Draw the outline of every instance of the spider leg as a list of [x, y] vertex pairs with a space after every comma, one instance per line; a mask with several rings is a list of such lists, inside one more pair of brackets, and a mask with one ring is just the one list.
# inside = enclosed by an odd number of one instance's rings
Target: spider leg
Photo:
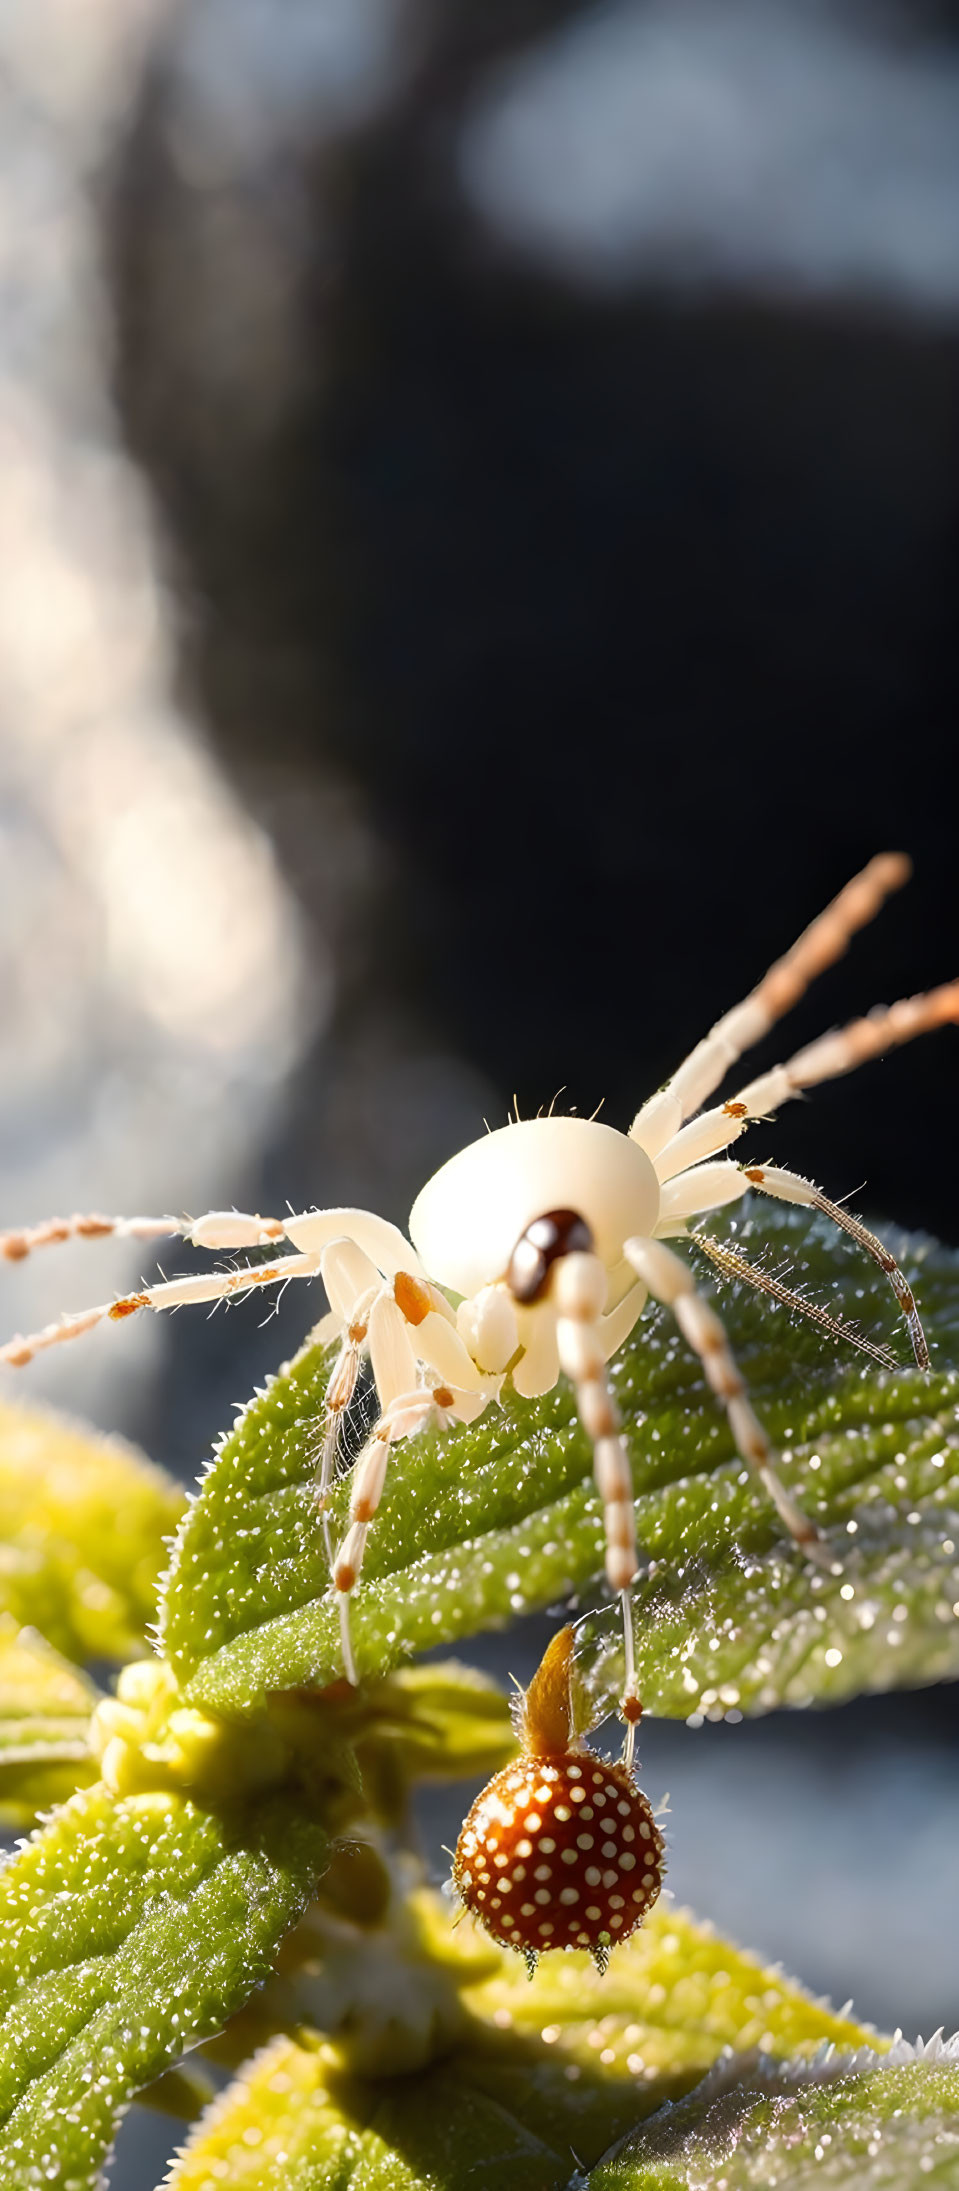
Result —
[[893, 1047], [899, 1046], [926, 1032], [959, 1021], [959, 980], [953, 980], [932, 990], [875, 1010], [842, 1028], [825, 1034], [793, 1056], [786, 1064], [755, 1080], [739, 1092], [735, 1102], [745, 1104], [749, 1117], [765, 1117], [805, 1089], [838, 1078]]
[[664, 1183], [732, 1144], [755, 1120], [771, 1118], [785, 1102], [794, 1099], [806, 1089], [841, 1076], [890, 1049], [944, 1025], [959, 1022], [959, 981], [953, 981], [928, 992], [876, 1010], [822, 1037], [743, 1088], [723, 1104], [706, 1112], [676, 1133], [661, 1148], [654, 1161], [658, 1176]]
[[15, 1337], [0, 1349], [0, 1362], [15, 1367], [26, 1366], [39, 1352], [78, 1338], [103, 1321], [121, 1321], [144, 1307], [159, 1311], [205, 1302], [214, 1303], [260, 1287], [285, 1283], [292, 1278], [313, 1278], [319, 1270], [319, 1257], [306, 1253], [282, 1257], [269, 1264], [183, 1277], [146, 1287], [76, 1314], [67, 1315], [33, 1335]]
[[830, 1200], [814, 1184], [784, 1169], [764, 1165], [744, 1167], [743, 1176], [748, 1184], [773, 1198], [818, 1210], [849, 1235], [888, 1277], [905, 1322], [918, 1369], [928, 1370], [930, 1363], [929, 1349], [912, 1290], [890, 1251], [855, 1215]]
[[702, 1163], [666, 1183], [662, 1190], [656, 1236], [661, 1237], [670, 1232], [684, 1232], [686, 1219], [726, 1205], [741, 1198], [749, 1189], [741, 1165], [729, 1160]]
[[[357, 1678], [349, 1622], [349, 1598], [361, 1572], [368, 1533], [381, 1499], [392, 1444], [416, 1431], [433, 1417], [471, 1420], [501, 1382], [479, 1371], [457, 1329], [451, 1309], [439, 1290], [402, 1267], [387, 1281], [375, 1269], [373, 1286], [351, 1305], [350, 1284], [368, 1276], [373, 1265], [352, 1239], [324, 1251], [324, 1277], [329, 1268], [328, 1290], [343, 1319], [351, 1315], [332, 1383], [336, 1422], [327, 1417], [317, 1494], [325, 1500], [332, 1477], [340, 1423], [355, 1386], [360, 1349], [366, 1341], [381, 1412], [375, 1430], [357, 1460], [352, 1478], [349, 1529], [330, 1566], [338, 1596], [345, 1674], [354, 1686]], [[422, 1366], [439, 1381], [431, 1385], [421, 1381]], [[329, 1546], [328, 1522], [323, 1520]]]
[[72, 1240], [90, 1240], [108, 1237], [143, 1241], [180, 1236], [196, 1247], [224, 1251], [269, 1244], [285, 1237], [285, 1226], [281, 1220], [233, 1211], [213, 1211], [196, 1220], [166, 1216], [109, 1217], [99, 1213], [76, 1213], [67, 1219], [53, 1218], [35, 1226], [0, 1232], [0, 1260], [21, 1261], [39, 1248]]
[[383, 1281], [374, 1264], [354, 1242], [344, 1239], [329, 1243], [321, 1252], [320, 1272], [340, 1333], [340, 1351], [326, 1390], [321, 1447], [315, 1478], [315, 1498], [321, 1518], [328, 1563], [332, 1574], [334, 1556], [327, 1506], [329, 1491], [334, 1475], [343, 1422], [357, 1385], [362, 1348], [367, 1338], [370, 1310]]
[[[216, 1302], [253, 1287], [283, 1282], [292, 1277], [313, 1277], [320, 1269], [323, 1249], [336, 1240], [351, 1239], [389, 1279], [401, 1268], [419, 1272], [418, 1258], [397, 1228], [371, 1212], [345, 1207], [296, 1214], [283, 1221], [232, 1211], [214, 1211], [183, 1225], [171, 1219], [95, 1220], [107, 1229], [161, 1226], [179, 1232], [196, 1247], [227, 1252], [286, 1238], [300, 1252], [268, 1266], [244, 1266], [238, 1271], [185, 1277], [144, 1288], [64, 1318], [36, 1333], [16, 1337], [0, 1350], [0, 1361], [20, 1368], [39, 1352], [81, 1336], [106, 1318], [117, 1320], [142, 1307], [162, 1309], [200, 1302]], [[27, 1236], [7, 1235], [0, 1238], [16, 1242]], [[13, 1260], [23, 1251], [14, 1245]]]
[[333, 1563], [333, 1583], [337, 1593], [345, 1677], [355, 1688], [358, 1678], [349, 1621], [349, 1599], [361, 1573], [369, 1530], [381, 1500], [392, 1444], [421, 1428], [436, 1413], [437, 1403], [432, 1390], [417, 1383], [417, 1364], [406, 1320], [391, 1294], [384, 1289], [375, 1299], [369, 1315], [370, 1356], [382, 1411], [373, 1433], [356, 1462], [351, 1485], [349, 1528]]
[[732, 1281], [744, 1283], [802, 1317], [832, 1338], [848, 1344], [886, 1368], [893, 1369], [899, 1365], [891, 1348], [870, 1341], [814, 1300], [790, 1288], [774, 1273], [752, 1263], [728, 1242], [718, 1240], [696, 1228], [688, 1236], [691, 1245], [700, 1248], [721, 1274]]
[[909, 879], [910, 864], [903, 854], [880, 854], [852, 879], [742, 1002], [722, 1016], [661, 1089], [640, 1110], [629, 1131], [650, 1156], [654, 1156], [717, 1087], [731, 1066], [795, 1005], [818, 975], [844, 954], [854, 934], [875, 917], [887, 896]]
[[413, 1247], [396, 1226], [371, 1212], [353, 1207], [340, 1207], [297, 1214], [284, 1221], [284, 1233], [297, 1249], [316, 1255], [332, 1239], [348, 1238], [356, 1243], [368, 1256], [385, 1278], [393, 1280], [398, 1273], [410, 1273], [422, 1280], [425, 1276], [420, 1261]]
[[21, 1261], [39, 1248], [71, 1240], [88, 1240], [105, 1237], [130, 1238], [145, 1240], [181, 1236], [189, 1229], [186, 1222], [171, 1216], [130, 1218], [108, 1217], [98, 1213], [77, 1213], [66, 1219], [54, 1218], [31, 1227], [10, 1230], [0, 1233], [0, 1260]]
[[591, 1253], [570, 1253], [557, 1263], [554, 1285], [556, 1312], [555, 1334], [560, 1366], [573, 1383], [579, 1415], [593, 1446], [595, 1480], [603, 1503], [607, 1576], [611, 1589], [620, 1597], [624, 1638], [624, 1688], [620, 1709], [626, 1724], [623, 1761], [631, 1767], [640, 1706], [636, 1680], [635, 1641], [630, 1587], [639, 1570], [632, 1475], [618, 1410], [605, 1371], [607, 1355], [603, 1319], [608, 1277], [601, 1260]]
[[625, 1243], [626, 1256], [653, 1296], [671, 1308], [683, 1335], [700, 1358], [710, 1386], [724, 1404], [732, 1434], [740, 1454], [756, 1472], [792, 1539], [816, 1563], [831, 1565], [828, 1550], [816, 1526], [789, 1495], [775, 1470], [773, 1448], [747, 1397], [745, 1383], [731, 1351], [722, 1321], [697, 1290], [689, 1269], [663, 1241], [634, 1238]]
[[615, 1309], [602, 1317], [600, 1321], [604, 1359], [607, 1363], [625, 1342], [639, 1318], [648, 1297], [647, 1289], [637, 1282]]
[[[857, 1217], [829, 1200], [815, 1185], [786, 1170], [767, 1166], [741, 1166], [730, 1161], [706, 1162], [669, 1181], [663, 1188], [657, 1237], [685, 1231], [685, 1220], [736, 1200], [753, 1187], [778, 1199], [819, 1210], [851, 1236], [888, 1276], [905, 1319], [917, 1365], [924, 1370], [930, 1365], [928, 1348], [912, 1291], [889, 1250]], [[889, 1349], [875, 1346], [852, 1333], [825, 1310], [809, 1304], [763, 1272], [755, 1272], [742, 1256], [731, 1256], [743, 1267], [727, 1274], [739, 1276], [801, 1312], [835, 1336], [842, 1336], [886, 1366], [896, 1366]], [[706, 1251], [720, 1262], [720, 1243], [706, 1243]]]

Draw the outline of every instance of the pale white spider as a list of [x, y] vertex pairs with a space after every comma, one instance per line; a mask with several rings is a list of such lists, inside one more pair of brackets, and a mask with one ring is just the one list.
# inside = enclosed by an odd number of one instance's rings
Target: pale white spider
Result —
[[[413, 1203], [408, 1240], [390, 1223], [362, 1209], [337, 1208], [278, 1219], [214, 1211], [196, 1221], [78, 1217], [0, 1236], [0, 1253], [14, 1260], [51, 1241], [113, 1233], [144, 1239], [179, 1233], [199, 1249], [232, 1251], [286, 1240], [294, 1251], [262, 1264], [160, 1282], [63, 1320], [0, 1349], [0, 1360], [17, 1366], [111, 1318], [221, 1299], [295, 1278], [321, 1277], [331, 1306], [313, 1337], [340, 1340], [319, 1437], [317, 1494], [340, 1611], [345, 1673], [357, 1682], [348, 1613], [394, 1444], [426, 1426], [474, 1420], [510, 1380], [519, 1395], [543, 1395], [566, 1373], [594, 1452], [596, 1482], [604, 1506], [607, 1581], [622, 1598], [628, 1755], [638, 1711], [630, 1588], [638, 1569], [631, 1470], [604, 1367], [623, 1345], [650, 1296], [668, 1305], [723, 1404], [738, 1451], [760, 1477], [789, 1535], [812, 1559], [829, 1559], [818, 1531], [781, 1484], [768, 1438], [751, 1406], [719, 1319], [666, 1239], [686, 1235], [690, 1220], [741, 1197], [750, 1188], [827, 1214], [888, 1273], [904, 1313], [918, 1365], [928, 1366], [927, 1349], [910, 1289], [887, 1249], [853, 1216], [789, 1170], [734, 1163], [724, 1154], [752, 1121], [770, 1118], [785, 1101], [932, 1027], [959, 1019], [959, 981], [875, 1012], [823, 1037], [712, 1108], [702, 1109], [734, 1063], [792, 1006], [909, 874], [907, 859], [892, 854], [874, 857], [740, 1004], [726, 1014], [637, 1115], [627, 1135], [596, 1121], [561, 1115], [518, 1121], [478, 1139], [440, 1168]], [[353, 1469], [349, 1531], [334, 1552], [326, 1508], [345, 1416], [368, 1352], [380, 1416]], [[696, 1237], [721, 1266], [884, 1361], [888, 1355], [723, 1244]]]

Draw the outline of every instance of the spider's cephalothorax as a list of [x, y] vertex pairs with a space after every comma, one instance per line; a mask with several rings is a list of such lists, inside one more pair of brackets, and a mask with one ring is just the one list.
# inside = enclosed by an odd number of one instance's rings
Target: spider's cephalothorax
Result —
[[453, 1862], [453, 1885], [463, 1905], [495, 1940], [524, 1954], [531, 1976], [541, 1953], [557, 1949], [586, 1949], [603, 1972], [612, 1947], [636, 1930], [662, 1890], [664, 1846], [651, 1806], [625, 1763], [609, 1763], [595, 1755], [575, 1732], [570, 1687], [574, 1631], [567, 1627], [555, 1637], [516, 1712], [520, 1756], [496, 1774], [475, 1801], [461, 1830]]
[[[319, 1443], [317, 1494], [341, 1616], [345, 1672], [356, 1680], [348, 1612], [394, 1443], [426, 1426], [471, 1420], [499, 1396], [507, 1377], [520, 1395], [542, 1395], [566, 1374], [594, 1450], [596, 1477], [605, 1512], [607, 1579], [622, 1596], [626, 1655], [627, 1760], [636, 1712], [629, 1587], [638, 1570], [631, 1467], [604, 1371], [652, 1297], [668, 1305], [725, 1410], [737, 1448], [761, 1478], [789, 1535], [815, 1560], [827, 1556], [819, 1533], [786, 1492], [718, 1319], [667, 1240], [687, 1235], [691, 1221], [754, 1190], [825, 1213], [886, 1271], [898, 1297], [920, 1368], [929, 1360], [912, 1293], [884, 1244], [810, 1182], [782, 1168], [734, 1162], [727, 1153], [753, 1120], [768, 1120], [786, 1101], [929, 1029], [959, 1018], [959, 981], [877, 1011], [811, 1044], [716, 1105], [708, 1102], [737, 1061], [797, 1000], [908, 875], [908, 861], [893, 853], [873, 858], [739, 1005], [727, 1013], [637, 1114], [627, 1135], [593, 1120], [549, 1116], [515, 1123], [481, 1138], [444, 1164], [422, 1190], [410, 1215], [410, 1238], [373, 1213], [350, 1208], [311, 1211], [282, 1219], [215, 1211], [198, 1220], [78, 1217], [0, 1236], [0, 1253], [15, 1260], [56, 1239], [110, 1233], [148, 1239], [180, 1233], [202, 1250], [291, 1245], [264, 1263], [164, 1281], [73, 1316], [0, 1350], [0, 1359], [16, 1366], [109, 1318], [221, 1299], [295, 1278], [322, 1277], [331, 1308], [314, 1336], [340, 1342]], [[338, 1549], [332, 1545], [326, 1499], [340, 1452], [342, 1428], [364, 1355], [369, 1357], [380, 1413], [353, 1471], [350, 1528]], [[696, 1240], [721, 1268], [886, 1363], [888, 1352], [699, 1230]]]

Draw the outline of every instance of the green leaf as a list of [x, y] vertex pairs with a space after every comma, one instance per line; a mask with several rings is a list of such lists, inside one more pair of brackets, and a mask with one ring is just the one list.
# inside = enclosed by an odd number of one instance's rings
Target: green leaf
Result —
[[361, 1692], [332, 1693], [327, 1706], [338, 1735], [352, 1746], [361, 1775], [366, 1809], [381, 1823], [401, 1827], [408, 1819], [411, 1787], [417, 1783], [489, 1777], [514, 1755], [516, 1743], [508, 1701], [495, 1683], [468, 1666], [448, 1661], [404, 1668], [364, 1684]]
[[725, 2191], [759, 2191], [771, 2184], [807, 2191], [847, 2185], [853, 2191], [916, 2191], [917, 2186], [953, 2187], [959, 2184], [959, 2040], [944, 2044], [937, 2038], [924, 2047], [898, 2044], [883, 2058], [868, 2050], [853, 2059], [829, 2056], [803, 2068], [788, 2069], [764, 2059], [728, 2060], [687, 2099], [665, 2107], [630, 2136], [616, 2154], [577, 2182], [591, 2191], [690, 2191], [690, 2187], [722, 2182]]
[[70, 1659], [127, 1659], [143, 1649], [143, 1631], [154, 1610], [157, 1579], [164, 1560], [164, 1542], [178, 1522], [184, 1503], [183, 1490], [132, 1446], [78, 1427], [50, 1411], [0, 1403], [0, 1611], [8, 1611], [18, 1625], [32, 1625]]
[[782, 2059], [812, 2053], [824, 2043], [853, 2049], [872, 2036], [683, 1914], [660, 1906], [637, 1935], [617, 1951], [603, 1980], [583, 1954], [545, 1956], [531, 1984], [518, 1958], [484, 1944], [479, 1972], [469, 1926], [454, 1934], [438, 1896], [413, 1898], [437, 1968], [462, 1962], [463, 2000], [471, 2019], [460, 2032], [449, 2017], [441, 2025], [447, 2052], [416, 2074], [364, 2077], [356, 2073], [357, 2026], [344, 2005], [340, 2045], [321, 2044], [322, 2033], [276, 2038], [202, 2118], [169, 2178], [172, 2191], [205, 2191], [222, 2180], [238, 2191], [476, 2191], [560, 2191], [578, 2158], [588, 2166], [636, 2120], [694, 2084], [727, 2047], [761, 2043]]
[[76, 1786], [97, 1776], [89, 1745], [90, 1717], [98, 1701], [98, 1691], [79, 1670], [51, 1649], [34, 1630], [19, 1629], [9, 1614], [0, 1614], [0, 1826], [17, 1828], [30, 1824], [37, 1811], [66, 1798]]
[[99, 1785], [79, 1793], [0, 1875], [0, 2182], [28, 2191], [55, 2184], [58, 2191], [85, 2191], [96, 2183], [120, 2114], [136, 2089], [161, 2073], [192, 2044], [216, 2031], [268, 1973], [282, 1937], [300, 1911], [325, 1861], [326, 1837], [316, 1822], [277, 1796], [229, 1823], [177, 1794], [157, 1792], [119, 1799]]
[[[762, 1490], [736, 1457], [723, 1413], [665, 1312], [647, 1312], [613, 1369], [633, 1461], [640, 1540], [654, 1564], [636, 1589], [642, 1687], [648, 1708], [667, 1715], [838, 1698], [862, 1690], [959, 1674], [959, 1379], [951, 1367], [959, 1335], [958, 1259], [925, 1240], [901, 1249], [933, 1342], [933, 1373], [878, 1367], [753, 1294], [734, 1289], [723, 1304], [731, 1335], [763, 1416], [785, 1453], [782, 1473], [825, 1531], [842, 1573], [816, 1574], [787, 1540]], [[474, 1426], [411, 1440], [396, 1449], [351, 1615], [359, 1667], [369, 1675], [413, 1653], [590, 1589], [603, 1575], [602, 1523], [588, 1449], [565, 1383], [541, 1400], [489, 1408]], [[204, 1706], [238, 1714], [253, 1708], [271, 1688], [336, 1679], [341, 1667], [338, 1627], [311, 1488], [329, 1356], [307, 1349], [250, 1404], [222, 1445], [177, 1539], [163, 1610], [166, 1647], [188, 1692]], [[734, 1234], [755, 1258], [768, 1242], [771, 1261], [872, 1336], [897, 1338], [896, 1308], [884, 1278], [824, 1222], [795, 1209], [765, 1207]], [[616, 1695], [619, 1673], [615, 1651], [597, 1680], [607, 1703]], [[349, 1485], [335, 1491], [334, 1532], [343, 1529]]]

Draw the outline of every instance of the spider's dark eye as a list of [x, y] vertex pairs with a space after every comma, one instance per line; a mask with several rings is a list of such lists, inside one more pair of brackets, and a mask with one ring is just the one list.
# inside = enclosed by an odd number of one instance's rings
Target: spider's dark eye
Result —
[[577, 1252], [592, 1252], [594, 1243], [590, 1227], [578, 1212], [567, 1209], [560, 1209], [545, 1213], [532, 1221], [516, 1244], [507, 1269], [506, 1281], [515, 1300], [529, 1305], [544, 1296], [548, 1286], [552, 1265], [563, 1256]]

